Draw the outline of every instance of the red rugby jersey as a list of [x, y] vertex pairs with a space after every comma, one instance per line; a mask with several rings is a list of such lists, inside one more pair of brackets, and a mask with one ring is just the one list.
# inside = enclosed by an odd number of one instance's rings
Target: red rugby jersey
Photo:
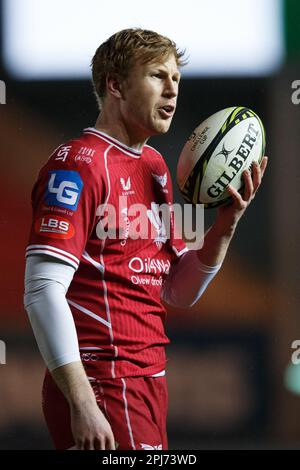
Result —
[[[165, 231], [166, 226], [157, 211], [160, 204], [172, 205], [172, 184], [168, 169], [162, 156], [154, 149], [146, 144], [140, 152], [124, 145], [107, 135], [92, 128], [84, 129], [80, 138], [72, 140], [58, 147], [41, 170], [32, 192], [33, 221], [26, 256], [43, 253], [65, 261], [75, 267], [76, 271], [67, 294], [67, 299], [73, 315], [77, 331], [82, 360], [89, 376], [104, 378], [153, 375], [164, 369], [166, 361], [164, 347], [169, 341], [164, 331], [165, 310], [160, 300], [161, 285], [168, 274], [171, 265], [187, 248], [182, 240], [175, 238], [172, 217], [170, 237]], [[142, 216], [135, 210], [133, 204], [142, 204], [145, 210]], [[139, 232], [143, 231], [143, 238], [131, 238], [134, 228]], [[104, 238], [102, 232], [111, 229], [110, 235]]]

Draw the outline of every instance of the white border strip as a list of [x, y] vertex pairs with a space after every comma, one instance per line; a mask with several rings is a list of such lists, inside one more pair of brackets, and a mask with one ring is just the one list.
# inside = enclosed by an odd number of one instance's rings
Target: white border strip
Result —
[[38, 244], [40, 245], [31, 245], [27, 246], [26, 251], [30, 249], [37, 248], [42, 248], [51, 249], [63, 255], [66, 255], [79, 263], [79, 261], [77, 257], [68, 252], [53, 246], [49, 245], [42, 245]]
[[[91, 131], [85, 130], [84, 133], [87, 134], [95, 136], [108, 143], [112, 147], [114, 146], [127, 155], [133, 158], [140, 159], [141, 157], [141, 153], [136, 153], [138, 154], [130, 153], [134, 150], [128, 151], [127, 151], [119, 144], [112, 142], [103, 136], [98, 134], [93, 131]], [[108, 138], [111, 139], [111, 137]]]
[[121, 380], [123, 384], [123, 394], [122, 392], [125, 408], [125, 412], [128, 430], [129, 431], [130, 439], [133, 450], [136, 450], [135, 444], [134, 442], [132, 430], [130, 421], [128, 408], [128, 404], [126, 396], [126, 384], [125, 379], [121, 378]]
[[69, 256], [65, 256], [56, 252], [51, 249], [47, 249], [35, 248], [33, 249], [27, 249], [26, 252], [26, 257], [29, 256], [37, 254], [45, 254], [62, 260], [68, 263], [69, 264], [77, 270], [79, 266], [79, 261], [73, 261]]
[[85, 251], [84, 252], [82, 255], [82, 257], [88, 261], [97, 269], [102, 273], [104, 272], [104, 266], [100, 263], [95, 260]]
[[153, 378], [165, 376], [166, 375], [166, 371], [164, 370], [160, 372], [150, 376], [151, 377]]
[[69, 299], [67, 299], [67, 302], [82, 312], [98, 321], [103, 324], [110, 329], [111, 329], [111, 324], [99, 316], [82, 306], [74, 302]]
[[[104, 298], [105, 305], [108, 321], [111, 326], [109, 330], [111, 344], [114, 348], [116, 358], [118, 355], [118, 349], [113, 345], [114, 338], [111, 320], [109, 303], [108, 298], [108, 294], [107, 287], [105, 279], [105, 266], [103, 254], [105, 245], [106, 239], [103, 239], [101, 245], [100, 262], [103, 267], [102, 276], [102, 282], [103, 286]], [[104, 160], [107, 180], [108, 186], [108, 190], [107, 197], [105, 203], [105, 207], [107, 204], [110, 196], [111, 188], [109, 172], [107, 159], [108, 153], [113, 146], [113, 144], [111, 144], [104, 153]], [[115, 362], [114, 360], [110, 362], [112, 362], [111, 369], [112, 378], [115, 378]]]
[[172, 248], [177, 256], [179, 257], [186, 252], [190, 250], [188, 249], [190, 248], [186, 247], [180, 251], [178, 251], [176, 247], [173, 245], [172, 244]]

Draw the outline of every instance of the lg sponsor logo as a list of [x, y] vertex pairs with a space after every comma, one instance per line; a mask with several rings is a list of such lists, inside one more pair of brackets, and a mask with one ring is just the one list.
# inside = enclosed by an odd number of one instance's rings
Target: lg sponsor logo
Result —
[[54, 185], [56, 174], [52, 174], [49, 181], [48, 188], [50, 193], [52, 193], [56, 194], [57, 201], [66, 204], [73, 205], [76, 203], [78, 195], [78, 187], [76, 183], [69, 181], [62, 181], [57, 188]]
[[50, 171], [46, 194], [46, 203], [52, 206], [57, 206], [67, 208], [76, 211], [83, 185], [82, 180], [78, 172], [74, 171], [60, 170], [55, 171]]

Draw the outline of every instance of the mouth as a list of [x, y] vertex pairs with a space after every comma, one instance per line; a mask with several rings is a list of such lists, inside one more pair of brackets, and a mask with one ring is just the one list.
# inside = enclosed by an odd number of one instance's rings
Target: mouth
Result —
[[158, 111], [160, 115], [163, 119], [168, 119], [172, 117], [175, 111], [175, 106], [173, 105], [166, 105], [159, 108], [158, 107]]

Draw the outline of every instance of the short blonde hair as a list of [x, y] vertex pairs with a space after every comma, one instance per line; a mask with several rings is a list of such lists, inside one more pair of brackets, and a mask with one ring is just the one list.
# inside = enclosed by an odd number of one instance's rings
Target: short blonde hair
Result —
[[173, 54], [179, 68], [187, 63], [183, 58], [185, 51], [180, 51], [172, 40], [153, 31], [136, 28], [122, 30], [116, 33], [99, 46], [95, 53], [91, 63], [92, 69], [92, 78], [95, 95], [100, 109], [106, 93], [106, 80], [109, 75], [114, 75], [123, 80], [127, 78], [131, 67], [138, 59], [143, 63], [151, 62], [156, 59], [160, 60]]

